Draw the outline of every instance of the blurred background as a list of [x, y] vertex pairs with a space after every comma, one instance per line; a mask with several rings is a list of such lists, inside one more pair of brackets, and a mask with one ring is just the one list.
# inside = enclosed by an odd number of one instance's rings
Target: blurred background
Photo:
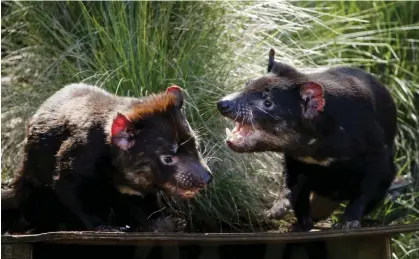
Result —
[[[260, 231], [285, 228], [292, 220], [292, 213], [280, 221], [271, 221], [263, 218], [263, 212], [284, 194], [280, 154], [235, 154], [224, 146], [225, 128], [232, 126], [216, 112], [215, 102], [224, 95], [243, 86], [245, 82], [266, 72], [268, 55], [270, 47], [276, 49], [276, 59], [301, 68], [314, 68], [345, 64], [361, 67], [374, 74], [389, 87], [398, 106], [397, 166], [401, 185], [372, 216], [388, 224], [403, 224], [416, 221], [419, 216], [418, 193], [419, 121], [419, 2], [356, 1], [266, 2], [98, 2], [1, 2], [1, 141], [2, 185], [7, 185], [15, 173], [21, 159], [25, 125], [27, 119], [49, 95], [67, 83], [84, 82], [98, 85], [118, 95], [141, 96], [160, 91], [175, 83], [186, 90], [187, 97], [186, 110], [189, 121], [201, 139], [201, 150], [216, 176], [212, 186], [195, 200], [188, 202], [170, 200], [174, 213], [184, 213], [194, 231]], [[393, 238], [394, 258], [419, 258], [419, 236], [415, 232]], [[334, 221], [344, 207], [344, 203], [330, 220]]]

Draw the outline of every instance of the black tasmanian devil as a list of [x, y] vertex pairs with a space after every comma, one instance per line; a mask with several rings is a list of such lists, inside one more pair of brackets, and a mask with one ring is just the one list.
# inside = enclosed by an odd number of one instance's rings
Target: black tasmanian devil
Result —
[[[157, 208], [156, 191], [162, 190], [169, 194], [191, 199], [212, 180], [212, 175], [197, 146], [198, 141], [182, 110], [184, 100], [181, 87], [173, 85], [164, 92], [140, 98], [121, 97], [109, 93], [99, 87], [83, 84], [72, 84], [64, 87], [45, 101], [29, 121], [21, 171], [15, 183], [15, 191], [19, 207], [26, 221], [38, 232], [59, 230], [118, 230], [129, 224], [140, 227]], [[114, 220], [114, 227], [109, 227], [109, 218], [112, 214], [121, 220]], [[135, 215], [126, 215], [131, 211], [136, 211]]]
[[[388, 89], [372, 75], [358, 68], [341, 66], [314, 73], [304, 73], [290, 66], [273, 60], [275, 52], [272, 48], [269, 54], [268, 74], [249, 81], [241, 91], [230, 94], [218, 101], [217, 108], [222, 115], [234, 121], [236, 127], [231, 131], [227, 129], [227, 144], [234, 152], [260, 152], [267, 151], [282, 152], [284, 155], [286, 183], [291, 192], [291, 204], [297, 219], [294, 229], [305, 231], [312, 229], [314, 222], [322, 219], [312, 217], [314, 208], [310, 207], [310, 194], [318, 195], [334, 202], [348, 201], [343, 218], [334, 228], [360, 228], [363, 216], [371, 212], [383, 200], [390, 185], [396, 174], [395, 166], [393, 160], [395, 135], [397, 127], [396, 106]], [[321, 213], [325, 218], [333, 212], [334, 207], [327, 213]]]

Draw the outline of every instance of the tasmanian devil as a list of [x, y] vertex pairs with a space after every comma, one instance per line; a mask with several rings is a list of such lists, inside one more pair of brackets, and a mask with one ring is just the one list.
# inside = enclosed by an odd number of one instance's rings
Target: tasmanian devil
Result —
[[[116, 96], [98, 87], [85, 84], [71, 84], [64, 87], [47, 99], [30, 119], [25, 141], [23, 162], [14, 189], [20, 211], [25, 219], [36, 232], [61, 230], [119, 230], [126, 225], [135, 224], [140, 227], [157, 208], [156, 194], [159, 190], [184, 198], [192, 198], [212, 180], [212, 174], [198, 149], [198, 141], [182, 110], [184, 100], [181, 87], [173, 85], [164, 92], [140, 98]], [[119, 219], [111, 220], [112, 216], [117, 216], [122, 215]], [[109, 222], [114, 222], [113, 226], [109, 226]], [[134, 214], [128, 215], [128, 210]]]
[[393, 158], [394, 142], [397, 127], [396, 106], [388, 89], [372, 75], [358, 68], [342, 66], [330, 68], [321, 72], [304, 73], [288, 65], [274, 60], [275, 51], [271, 49], [269, 54], [268, 73], [256, 79], [249, 81], [241, 91], [227, 95], [217, 102], [218, 111], [224, 116], [234, 121], [236, 127], [231, 131], [227, 129], [227, 144], [234, 152], [256, 152], [271, 151], [283, 153], [286, 183], [291, 192], [290, 199], [297, 221], [294, 226], [295, 230], [309, 231], [313, 226], [313, 222], [323, 219], [311, 217], [315, 214], [322, 214], [323, 218], [329, 216], [335, 207], [331, 208], [327, 213], [317, 213], [310, 203], [310, 195], [318, 195], [326, 198], [336, 204], [342, 201], [348, 201], [343, 218], [334, 228], [359, 228], [362, 217], [372, 211], [383, 200], [390, 185], [396, 174]]

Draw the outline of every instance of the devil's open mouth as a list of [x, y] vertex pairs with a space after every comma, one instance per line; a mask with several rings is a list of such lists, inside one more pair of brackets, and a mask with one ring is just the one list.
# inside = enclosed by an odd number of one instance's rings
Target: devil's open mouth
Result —
[[235, 122], [235, 126], [233, 130], [226, 128], [226, 133], [227, 137], [226, 140], [228, 144], [232, 144], [235, 145], [243, 143], [246, 139], [250, 137], [255, 133], [255, 129], [252, 125], [243, 123]]
[[166, 183], [165, 185], [164, 183], [164, 188], [168, 191], [183, 198], [187, 199], [195, 197], [200, 191], [202, 189], [197, 188], [193, 189], [183, 189], [175, 185], [170, 183]]

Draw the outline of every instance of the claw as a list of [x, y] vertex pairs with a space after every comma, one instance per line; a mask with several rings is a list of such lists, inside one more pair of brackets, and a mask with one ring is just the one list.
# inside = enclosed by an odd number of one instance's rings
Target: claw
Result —
[[335, 229], [343, 229], [360, 228], [361, 226], [361, 225], [360, 221], [356, 220], [352, 220], [352, 221], [339, 222], [332, 225], [332, 228]]
[[226, 130], [226, 137], [227, 139], [231, 138], [233, 134], [229, 128], [224, 129]]

